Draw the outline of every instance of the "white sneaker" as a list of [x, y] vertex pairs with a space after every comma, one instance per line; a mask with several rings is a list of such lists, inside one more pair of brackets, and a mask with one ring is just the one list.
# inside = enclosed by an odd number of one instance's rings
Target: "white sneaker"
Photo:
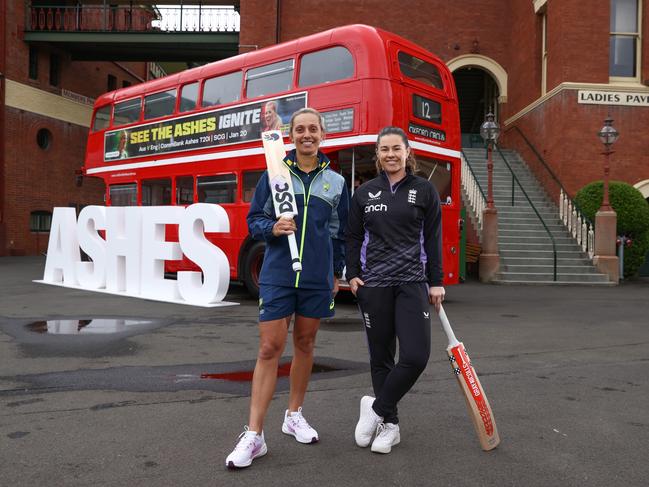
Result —
[[375, 399], [370, 396], [363, 396], [360, 402], [360, 417], [355, 429], [355, 440], [357, 445], [361, 447], [367, 447], [370, 443], [378, 427], [382, 422], [383, 418], [375, 413], [372, 406]]
[[319, 441], [318, 432], [310, 426], [302, 414], [302, 408], [300, 407], [297, 412], [290, 413], [286, 409], [284, 421], [282, 427], [282, 432], [286, 434], [294, 436], [298, 442], [306, 444], [315, 443]]
[[400, 443], [400, 432], [398, 424], [386, 423], [381, 423], [378, 427], [376, 437], [373, 442], [371, 448], [372, 452], [389, 454], [392, 447]]
[[244, 426], [244, 432], [239, 436], [239, 440], [235, 448], [232, 452], [226, 459], [226, 467], [231, 469], [249, 467], [255, 458], [265, 455], [267, 452], [267, 447], [265, 441], [263, 432], [259, 435], [254, 431], [250, 431], [248, 426]]

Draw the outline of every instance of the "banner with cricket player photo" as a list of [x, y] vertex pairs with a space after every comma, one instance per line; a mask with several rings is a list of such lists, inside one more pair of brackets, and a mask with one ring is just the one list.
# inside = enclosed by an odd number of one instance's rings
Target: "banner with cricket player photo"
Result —
[[307, 106], [307, 94], [304, 92], [215, 110], [211, 110], [172, 119], [129, 127], [106, 132], [104, 143], [104, 161], [108, 162], [220, 146], [261, 139], [261, 132], [269, 130], [281, 130], [284, 135], [288, 135], [290, 117], [296, 111]]

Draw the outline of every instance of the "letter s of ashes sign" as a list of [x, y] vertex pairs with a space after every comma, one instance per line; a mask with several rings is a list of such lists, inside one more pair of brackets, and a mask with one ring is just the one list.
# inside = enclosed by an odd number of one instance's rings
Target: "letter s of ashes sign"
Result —
[[[230, 232], [228, 215], [220, 205], [197, 203], [186, 208], [177, 206], [139, 207], [117, 207], [87, 206], [80, 213], [77, 221], [75, 208], [54, 208], [46, 261], [43, 279], [35, 282], [87, 290], [175, 303], [209, 307], [234, 305], [239, 304], [223, 301], [229, 287], [229, 263], [224, 252], [205, 238], [205, 232]], [[164, 279], [164, 264], [165, 260], [180, 260], [184, 254], [203, 271], [178, 271], [177, 280]], [[165, 227], [168, 223], [178, 225], [178, 242], [165, 242]], [[90, 262], [81, 261], [80, 248], [91, 258]], [[105, 240], [98, 232], [105, 231]]]

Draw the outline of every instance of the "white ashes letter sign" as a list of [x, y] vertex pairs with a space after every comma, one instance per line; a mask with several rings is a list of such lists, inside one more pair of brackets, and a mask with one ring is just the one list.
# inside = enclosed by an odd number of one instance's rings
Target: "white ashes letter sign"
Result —
[[[155, 300], [202, 306], [218, 306], [236, 304], [223, 302], [229, 285], [229, 264], [225, 253], [205, 237], [205, 232], [230, 232], [228, 214], [218, 205], [199, 203], [184, 208], [179, 206], [149, 207], [114, 207], [86, 206], [77, 219], [74, 208], [54, 208], [43, 281], [38, 282]], [[184, 255], [199, 267], [202, 271], [178, 271], [178, 280], [164, 279], [164, 262], [168, 260], [180, 260]], [[166, 241], [166, 228], [168, 224], [178, 225], [178, 242]], [[89, 256], [90, 262], [81, 261], [81, 250]]]

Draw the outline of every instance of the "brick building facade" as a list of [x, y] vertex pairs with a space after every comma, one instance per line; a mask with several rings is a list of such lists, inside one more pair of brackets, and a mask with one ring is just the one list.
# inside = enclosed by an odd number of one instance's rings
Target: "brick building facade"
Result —
[[[408, 0], [397, 4], [383, 0], [317, 2], [309, 0], [241, 0], [236, 2], [241, 14], [240, 51], [244, 52], [346, 24], [364, 23], [388, 30], [417, 43], [441, 57], [453, 71], [458, 89], [465, 142], [471, 144], [486, 112], [493, 109], [502, 128], [501, 145], [519, 150], [553, 196], [559, 192], [550, 170], [572, 197], [584, 185], [603, 176], [602, 147], [595, 134], [609, 115], [621, 135], [611, 161], [611, 178], [635, 185], [649, 198], [649, 152], [644, 141], [649, 116], [649, 0], [602, 0], [594, 3], [577, 0], [483, 0], [479, 2], [434, 0]], [[147, 76], [145, 63], [73, 62], [67, 53], [48, 46], [24, 43], [25, 2], [0, 0], [0, 254], [34, 254], [45, 250], [48, 234], [37, 232], [42, 217], [55, 206], [102, 204], [103, 188], [98, 180], [87, 177], [79, 188], [75, 174], [83, 160], [92, 99], [112, 88], [138, 82]], [[627, 104], [594, 104], [595, 97], [631, 97]], [[634, 47], [638, 54], [628, 65], [615, 63]], [[612, 24], [625, 26], [621, 34]], [[533, 151], [543, 157], [545, 168]]]
[[[551, 194], [558, 195], [559, 187], [525, 141], [524, 135], [572, 197], [584, 185], [603, 176], [603, 148], [596, 135], [609, 114], [620, 134], [611, 163], [611, 178], [634, 184], [649, 198], [649, 153], [644, 142], [649, 119], [649, 0], [605, 0], [594, 2], [575, 0], [483, 0], [479, 2], [432, 0], [409, 0], [398, 4], [384, 0], [314, 2], [302, 0], [241, 0], [241, 51], [262, 47], [345, 24], [364, 23], [393, 32], [421, 45], [442, 58], [454, 73], [459, 93], [463, 132], [475, 134], [487, 111], [494, 110], [502, 128], [501, 145], [519, 150]], [[578, 96], [587, 97], [587, 92], [596, 92], [603, 96], [632, 97], [628, 105], [578, 103]], [[639, 54], [622, 76], [613, 76], [626, 68], [609, 61], [624, 57], [633, 44]], [[612, 30], [616, 20], [625, 27], [617, 51], [609, 46], [619, 29]], [[635, 32], [628, 32], [628, 25], [636, 23]]]
[[40, 231], [49, 228], [49, 216], [53, 207], [62, 206], [80, 207], [91, 204], [103, 204], [104, 187], [101, 181], [86, 177], [80, 187], [75, 172], [80, 169], [84, 159], [87, 135], [91, 117], [93, 99], [111, 89], [141, 82], [147, 75], [146, 63], [84, 62], [71, 60], [69, 53], [45, 44], [28, 44], [23, 39], [26, 15], [24, 1], [0, 0], [0, 255], [31, 255], [46, 251], [49, 233]]

